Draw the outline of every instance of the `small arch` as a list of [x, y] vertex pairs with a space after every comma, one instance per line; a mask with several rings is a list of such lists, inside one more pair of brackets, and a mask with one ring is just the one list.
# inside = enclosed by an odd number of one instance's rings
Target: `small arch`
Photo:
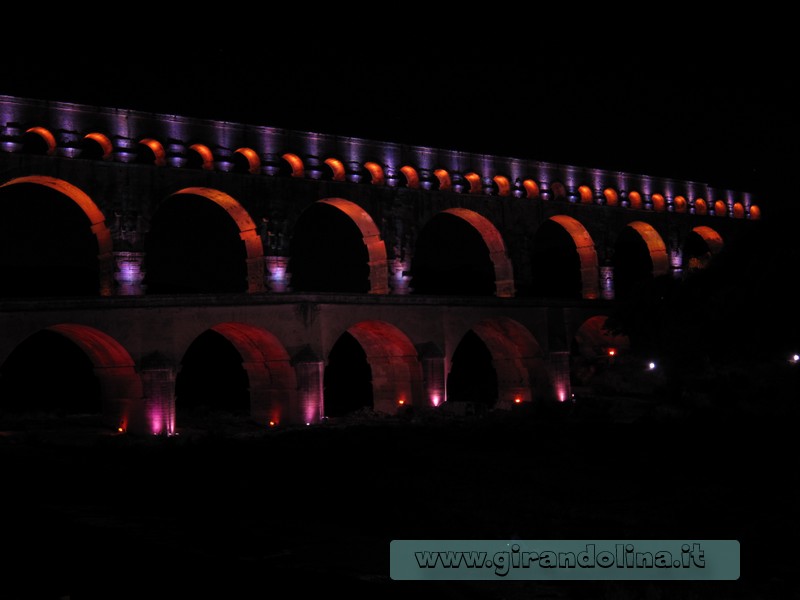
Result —
[[592, 204], [594, 199], [592, 190], [589, 186], [581, 185], [578, 189], [578, 193], [582, 204]]
[[656, 193], [651, 196], [652, 206], [653, 204], [653, 210], [657, 212], [663, 212], [666, 207], [666, 203], [665, 198], [661, 193]]
[[554, 181], [550, 187], [554, 200], [563, 201], [567, 199], [567, 191], [565, 186], [559, 181]]
[[714, 211], [716, 216], [727, 216], [728, 212], [728, 207], [725, 202], [721, 200], [717, 200], [714, 204]]
[[677, 195], [674, 199], [674, 211], [677, 213], [686, 213], [687, 211], [688, 205], [687, 201], [685, 197], [681, 195]]
[[532, 199], [538, 199], [540, 196], [540, 190], [538, 184], [534, 180], [530, 179], [525, 179], [522, 183], [524, 189], [526, 193], [526, 197]]
[[56, 148], [56, 141], [54, 135], [47, 129], [43, 127], [37, 126], [26, 130], [22, 140], [22, 148], [23, 152], [30, 154], [53, 155]]
[[233, 167], [233, 171], [237, 173], [248, 173], [254, 175], [259, 174], [261, 167], [261, 161], [259, 156], [252, 148], [246, 147], [240, 147], [235, 150], [232, 157]]
[[724, 245], [724, 242], [720, 234], [712, 228], [707, 226], [696, 226], [691, 230], [703, 239], [707, 246], [712, 256], [718, 254], [722, 249]]
[[497, 187], [497, 196], [509, 196], [511, 192], [511, 186], [508, 178], [502, 175], [497, 175], [492, 179]]
[[734, 218], [741, 219], [745, 217], [745, 209], [743, 204], [739, 202], [735, 202], [733, 206], [733, 210], [732, 215]]
[[606, 206], [614, 206], [614, 207], [619, 205], [619, 195], [615, 189], [608, 187], [603, 190], [603, 195], [605, 202]]
[[197, 168], [205, 170], [212, 170], [214, 163], [213, 155], [210, 149], [204, 144], [197, 143], [191, 145], [189, 148], [188, 165], [191, 168]]
[[420, 185], [419, 174], [418, 176], [417, 170], [407, 164], [406, 166], [401, 167], [400, 171], [405, 177], [406, 182], [406, 186], [410, 189], [418, 189]]
[[452, 189], [452, 185], [451, 178], [448, 172], [444, 169], [435, 169], [434, 174], [438, 181], [438, 189], [441, 191], [449, 191]]
[[482, 192], [481, 185], [481, 178], [476, 172], [470, 172], [464, 175], [464, 179], [469, 183], [469, 187], [468, 193], [473, 194], [478, 194]]
[[304, 177], [304, 165], [302, 159], [297, 155], [293, 153], [284, 153], [281, 158], [288, 164], [290, 176], [300, 178]]
[[338, 159], [334, 158], [328, 158], [323, 162], [331, 169], [331, 181], [345, 181], [346, 174], [346, 170], [344, 165], [342, 161]]
[[706, 201], [702, 198], [697, 198], [694, 203], [695, 213], [697, 215], [707, 215], [708, 209]]
[[756, 220], [760, 219], [761, 215], [761, 211], [759, 207], [756, 205], [751, 205], [748, 212], [749, 218], [752, 220]]
[[481, 188], [481, 176], [474, 172], [471, 172], [464, 175], [464, 179], [466, 179], [469, 184], [469, 190], [467, 190], [467, 193], [472, 194], [479, 194], [483, 191]]
[[92, 132], [85, 135], [82, 141], [80, 152], [80, 157], [83, 158], [97, 160], [108, 160], [112, 157], [113, 146], [109, 138], [102, 133]]
[[383, 185], [385, 181], [384, 173], [383, 169], [379, 164], [375, 162], [370, 161], [365, 163], [364, 164], [364, 168], [370, 173], [371, 179], [371, 184], [376, 185]]
[[138, 142], [138, 150], [136, 158], [136, 162], [140, 164], [149, 164], [157, 166], [164, 166], [166, 163], [166, 153], [161, 143], [153, 138], [144, 138]]
[[643, 206], [642, 195], [637, 191], [632, 191], [628, 193], [628, 200], [631, 208], [637, 210], [641, 210]]

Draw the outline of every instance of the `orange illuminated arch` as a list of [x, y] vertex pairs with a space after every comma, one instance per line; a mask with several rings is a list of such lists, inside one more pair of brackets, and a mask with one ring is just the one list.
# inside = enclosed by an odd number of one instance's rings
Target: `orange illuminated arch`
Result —
[[281, 156], [289, 165], [291, 170], [291, 177], [304, 177], [304, 167], [303, 162], [300, 157], [295, 154], [291, 153], [286, 153]]
[[153, 138], [145, 138], [139, 141], [140, 148], [148, 148], [153, 158], [153, 163], [157, 166], [164, 166], [166, 163], [166, 153], [161, 143]]
[[565, 200], [567, 196], [566, 187], [561, 183], [557, 181], [552, 183], [551, 188], [554, 200]]
[[658, 193], [656, 193], [651, 196], [653, 206], [653, 210], [657, 212], [663, 212], [666, 207], [666, 203], [665, 199], [663, 195]]
[[745, 218], [745, 209], [743, 204], [739, 202], [735, 202], [733, 206], [733, 214], [732, 212], [734, 218]]
[[419, 177], [417, 171], [413, 167], [406, 165], [401, 168], [400, 170], [406, 178], [407, 187], [411, 189], [415, 189], [419, 188]]
[[492, 365], [497, 373], [498, 385], [498, 406], [507, 408], [519, 403], [528, 402], [547, 390], [548, 377], [543, 353], [537, 340], [527, 328], [516, 320], [507, 317], [486, 318], [470, 328], [482, 340], [492, 357]]
[[474, 194], [478, 194], [482, 192], [481, 183], [481, 179], [479, 175], [475, 172], [471, 172], [464, 175], [464, 179], [469, 183], [469, 188], [468, 193]]
[[371, 216], [358, 205], [351, 201], [340, 198], [328, 198], [317, 201], [337, 208], [350, 218], [359, 229], [363, 242], [366, 247], [368, 254], [370, 289], [369, 294], [389, 294], [388, 275], [388, 264], [385, 243], [381, 238], [379, 230]]
[[722, 250], [724, 243], [720, 234], [715, 230], [707, 226], [697, 226], [691, 230], [703, 239], [712, 255], [716, 255]]
[[111, 157], [113, 150], [113, 145], [108, 137], [101, 133], [95, 132], [91, 132], [84, 136], [84, 140], [89, 140], [97, 144], [100, 149], [100, 159], [106, 160]]
[[[223, 336], [235, 347], [242, 359], [242, 365], [248, 376], [250, 396], [250, 415], [257, 423], [306, 423], [311, 421], [310, 415], [316, 408], [297, 406], [297, 383], [296, 374], [287, 351], [275, 335], [259, 327], [239, 322], [223, 322], [209, 328]], [[317, 417], [314, 421], [318, 420], [319, 407], [316, 407]]]
[[728, 207], [725, 202], [721, 200], [717, 200], [714, 204], [714, 210], [716, 216], [726, 216], [728, 212]]
[[200, 161], [200, 165], [203, 170], [212, 170], [214, 161], [213, 155], [210, 149], [206, 145], [197, 143], [192, 145], [188, 148], [198, 154]]
[[234, 152], [234, 156], [238, 156], [242, 157], [243, 161], [246, 166], [245, 170], [251, 174], [257, 174], [260, 172], [261, 162], [259, 155], [251, 148], [247, 147], [239, 147]]
[[697, 198], [694, 204], [695, 210], [695, 214], [700, 215], [707, 215], [707, 204], [703, 198]]
[[[3, 187], [27, 183], [42, 185], [61, 193], [78, 205], [89, 220], [91, 230], [98, 243], [99, 291], [101, 296], [111, 296], [114, 288], [114, 278], [115, 264], [111, 234], [106, 224], [105, 217], [97, 206], [86, 193], [66, 181], [48, 176], [26, 176], [13, 179], [2, 185]], [[32, 215], [32, 218], [44, 218], [44, 215]]]
[[527, 198], [533, 198], [531, 199], [539, 198], [540, 194], [539, 186], [534, 180], [530, 179], [526, 179], [522, 182], [523, 184], [523, 188], [525, 189]]
[[135, 369], [135, 363], [126, 349], [108, 334], [89, 326], [70, 323], [61, 323], [44, 328], [67, 338], [82, 350], [92, 363], [94, 373], [100, 385], [103, 419], [108, 426], [127, 430], [133, 419], [143, 417], [143, 392], [141, 379]]
[[581, 357], [589, 360], [606, 357], [609, 348], [613, 348], [618, 351], [624, 351], [630, 349], [630, 341], [627, 335], [611, 333], [606, 327], [607, 315], [597, 315], [589, 318], [583, 322], [577, 330], [574, 337], [576, 350]]
[[679, 195], [674, 198], [674, 209], [676, 213], [686, 213], [688, 206], [686, 198], [683, 196]]
[[385, 181], [383, 168], [379, 164], [375, 162], [365, 162], [364, 166], [371, 175], [371, 183], [374, 185], [382, 185]]
[[760, 220], [761, 212], [759, 207], [755, 205], [751, 205], [749, 209], [749, 218], [753, 220], [758, 220], [759, 218]]
[[635, 230], [646, 244], [652, 263], [652, 268], [653, 276], [656, 277], [669, 273], [669, 262], [665, 244], [662, 237], [652, 225], [641, 221], [634, 221], [627, 224], [627, 226]]
[[443, 191], [447, 191], [451, 190], [452, 185], [450, 175], [446, 170], [442, 169], [435, 169], [434, 174], [437, 178], [439, 182], [439, 190]]
[[611, 206], [618, 206], [619, 202], [619, 196], [616, 190], [610, 187], [603, 190], [603, 194], [605, 201], [606, 205]]
[[587, 185], [579, 186], [578, 191], [581, 203], [584, 204], [591, 204], [593, 201], [593, 193], [590, 187], [586, 186]]
[[44, 154], [51, 155], [55, 152], [56, 146], [56, 140], [52, 133], [44, 127], [37, 126], [27, 129], [25, 133], [28, 136], [34, 136], [41, 141], [41, 144], [44, 149]]
[[261, 239], [257, 232], [255, 224], [245, 208], [231, 196], [216, 189], [203, 187], [187, 187], [174, 193], [169, 197], [178, 197], [184, 195], [191, 195], [203, 197], [213, 202], [225, 210], [234, 221], [239, 229], [239, 236], [244, 244], [246, 253], [248, 288], [249, 293], [263, 292], [265, 290], [264, 283], [264, 271], [263, 248]]
[[506, 196], [510, 195], [511, 188], [510, 183], [507, 177], [500, 175], [496, 175], [493, 180], [497, 186], [498, 192], [498, 196]]
[[396, 413], [400, 405], [423, 405], [422, 369], [417, 350], [406, 334], [397, 327], [387, 322], [378, 320], [365, 320], [348, 327], [347, 332], [355, 338], [363, 349], [372, 372], [373, 392], [373, 406], [376, 411], [391, 414]]
[[641, 194], [637, 191], [632, 191], [628, 193], [628, 197], [629, 203], [631, 208], [639, 210], [642, 209], [643, 204]]
[[572, 239], [575, 245], [580, 261], [582, 289], [582, 299], [595, 299], [599, 297], [599, 271], [597, 255], [593, 240], [587, 229], [575, 218], [565, 215], [554, 215], [549, 219], [562, 226]]
[[329, 166], [332, 172], [332, 177], [333, 181], [344, 181], [346, 176], [346, 172], [344, 164], [339, 159], [333, 158], [329, 158], [324, 161], [325, 164]]
[[496, 292], [497, 297], [513, 297], [515, 293], [513, 269], [512, 264], [507, 254], [505, 245], [500, 233], [491, 221], [476, 212], [463, 208], [450, 208], [441, 212], [457, 216], [471, 225], [481, 236], [489, 251], [490, 259], [494, 265]]

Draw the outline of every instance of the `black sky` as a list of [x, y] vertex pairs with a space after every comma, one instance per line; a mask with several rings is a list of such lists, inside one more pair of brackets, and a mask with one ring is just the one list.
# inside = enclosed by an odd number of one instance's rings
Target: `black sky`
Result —
[[704, 182], [723, 188], [753, 192], [762, 209], [782, 206], [782, 190], [798, 157], [798, 128], [794, 105], [794, 56], [790, 39], [777, 36], [752, 44], [733, 38], [704, 42], [702, 38], [570, 35], [558, 33], [521, 35], [512, 31], [437, 31], [362, 27], [351, 30], [293, 27], [284, 32], [272, 29], [257, 36], [231, 31], [212, 40], [192, 35], [109, 44], [73, 42], [68, 52], [15, 53], [0, 64], [0, 93], [5, 94], [224, 120], [632, 172]]

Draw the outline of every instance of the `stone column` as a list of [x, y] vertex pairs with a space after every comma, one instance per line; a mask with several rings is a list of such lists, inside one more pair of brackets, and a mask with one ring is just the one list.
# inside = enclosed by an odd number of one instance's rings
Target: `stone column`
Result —
[[120, 251], [114, 253], [114, 257], [116, 265], [116, 270], [114, 277], [117, 282], [116, 295], [123, 296], [140, 295], [144, 295], [146, 286], [143, 283], [145, 276], [144, 264], [145, 252]]

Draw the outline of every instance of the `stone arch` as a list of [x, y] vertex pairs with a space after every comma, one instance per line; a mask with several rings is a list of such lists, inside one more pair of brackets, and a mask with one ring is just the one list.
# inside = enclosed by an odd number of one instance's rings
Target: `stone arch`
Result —
[[508, 178], [502, 175], [496, 175], [491, 179], [497, 187], [497, 196], [506, 196], [510, 195], [511, 191], [511, 186]]
[[71, 323], [61, 323], [43, 328], [64, 336], [76, 345], [87, 355], [93, 366], [94, 373], [98, 380], [101, 392], [103, 420], [108, 426], [125, 430], [140, 432], [144, 429], [143, 400], [142, 382], [135, 368], [135, 363], [126, 349], [111, 336], [90, 326]]
[[363, 243], [367, 250], [369, 270], [369, 294], [385, 294], [389, 293], [388, 278], [388, 264], [385, 243], [381, 238], [379, 229], [369, 214], [358, 205], [351, 201], [340, 198], [328, 198], [317, 201], [336, 208], [349, 217], [358, 228], [362, 236]]
[[593, 240], [587, 229], [576, 219], [567, 215], [555, 215], [549, 218], [563, 227], [573, 240], [580, 260], [582, 297], [586, 299], [595, 299], [599, 297], [598, 258]]
[[628, 193], [628, 197], [630, 208], [637, 210], [642, 209], [643, 203], [642, 197], [639, 192], [634, 190]]
[[394, 415], [403, 405], [423, 405], [422, 369], [417, 350], [405, 333], [393, 324], [379, 320], [365, 320], [350, 326], [346, 331], [362, 346], [372, 373], [373, 407], [375, 411]]
[[[541, 348], [537, 340], [527, 328], [516, 320], [506, 317], [486, 318], [469, 328], [483, 343], [490, 353], [492, 365], [497, 375], [497, 400], [495, 408], [510, 408], [514, 405], [529, 402], [545, 394], [550, 387], [546, 366]], [[451, 370], [447, 382], [452, 385], [451, 377], [453, 373], [451, 358]]]
[[104, 134], [97, 132], [90, 132], [84, 136], [81, 146], [80, 156], [84, 158], [90, 158], [102, 160], [108, 160], [112, 157], [113, 145], [109, 138]]
[[202, 197], [212, 202], [221, 208], [231, 217], [239, 231], [239, 236], [244, 246], [246, 258], [247, 293], [264, 292], [264, 268], [263, 247], [261, 239], [257, 232], [256, 225], [246, 210], [239, 202], [229, 195], [217, 189], [202, 187], [186, 187], [172, 194], [167, 198], [176, 198], [189, 195]]
[[438, 190], [443, 191], [450, 191], [452, 187], [452, 183], [451, 178], [449, 173], [444, 169], [439, 168], [434, 170], [434, 175], [438, 183]]
[[340, 159], [334, 158], [327, 158], [324, 162], [331, 170], [331, 179], [334, 181], [345, 181], [346, 175], [346, 170], [344, 165]]
[[298, 178], [304, 177], [304, 165], [302, 159], [297, 155], [293, 153], [285, 153], [281, 157], [288, 167], [290, 176]]
[[641, 221], [633, 221], [626, 225], [637, 232], [647, 246], [648, 252], [652, 261], [652, 275], [656, 277], [669, 273], [669, 261], [665, 244], [662, 237], [652, 225]]
[[261, 168], [261, 160], [257, 152], [251, 148], [247, 147], [240, 147], [235, 150], [233, 154], [234, 171], [238, 172], [249, 173], [254, 175], [259, 173]]
[[722, 200], [718, 200], [714, 202], [714, 214], [717, 216], [727, 216], [728, 212], [728, 205]]
[[405, 176], [406, 182], [406, 186], [410, 189], [418, 189], [420, 185], [420, 181], [419, 176], [416, 169], [410, 165], [406, 165], [400, 168], [401, 173]]
[[485, 217], [471, 210], [463, 208], [451, 208], [441, 211], [460, 218], [472, 226], [480, 235], [488, 249], [491, 262], [494, 266], [495, 274], [496, 296], [501, 297], [513, 297], [515, 293], [513, 267], [507, 253], [504, 241], [498, 229]]
[[595, 383], [602, 383], [602, 378], [610, 360], [617, 358], [621, 355], [624, 357], [630, 349], [630, 341], [627, 335], [614, 333], [605, 328], [609, 316], [602, 314], [592, 316], [583, 321], [574, 333], [570, 345], [570, 366], [571, 378], [578, 386], [591, 388]]
[[189, 146], [189, 155], [188, 164], [190, 167], [199, 168], [205, 170], [212, 170], [213, 168], [214, 160], [212, 152], [205, 144], [196, 143]]
[[239, 322], [221, 322], [209, 328], [220, 334], [232, 344], [242, 357], [242, 365], [248, 377], [250, 397], [250, 415], [256, 423], [309, 422], [301, 407], [297, 406], [297, 378], [288, 353], [276, 336], [262, 328]]
[[[23, 184], [33, 184], [45, 186], [67, 197], [81, 209], [89, 220], [90, 230], [96, 239], [98, 250], [97, 254], [99, 279], [99, 295], [104, 296], [110, 296], [113, 292], [114, 281], [113, 277], [115, 268], [111, 234], [106, 224], [105, 216], [87, 194], [75, 186], [63, 180], [47, 176], [36, 175], [15, 178], [1, 185], [0, 188]], [[41, 218], [41, 214], [34, 217]]]
[[474, 172], [468, 172], [463, 177], [468, 184], [468, 188], [465, 192], [472, 194], [477, 194], [482, 193], [481, 180], [481, 176]]
[[605, 202], [607, 206], [618, 206], [619, 202], [619, 195], [614, 188], [608, 187], [603, 190], [603, 195]]
[[580, 202], [583, 204], [592, 204], [594, 201], [594, 197], [592, 189], [588, 186], [584, 185], [580, 185], [578, 189], [578, 194], [580, 198]]
[[161, 142], [152, 138], [144, 138], [138, 142], [137, 162], [144, 164], [149, 164], [157, 166], [164, 166], [166, 163], [166, 152]]
[[370, 183], [374, 185], [382, 185], [385, 181], [384, 171], [381, 165], [373, 161], [369, 161], [364, 163], [364, 167], [370, 175]]
[[23, 136], [23, 151], [34, 154], [42, 154], [50, 156], [54, 154], [56, 149], [57, 144], [55, 138], [50, 130], [44, 127], [36, 126], [26, 130]]
[[677, 195], [674, 199], [674, 209], [676, 213], [683, 213], [687, 212], [688, 203], [685, 197], [681, 195]]
[[538, 199], [540, 196], [540, 192], [538, 184], [532, 179], [526, 179], [522, 181], [522, 185], [525, 191], [525, 197], [527, 198]]
[[706, 215], [708, 211], [707, 202], [702, 198], [696, 198], [694, 204], [695, 214], [700, 215]]

